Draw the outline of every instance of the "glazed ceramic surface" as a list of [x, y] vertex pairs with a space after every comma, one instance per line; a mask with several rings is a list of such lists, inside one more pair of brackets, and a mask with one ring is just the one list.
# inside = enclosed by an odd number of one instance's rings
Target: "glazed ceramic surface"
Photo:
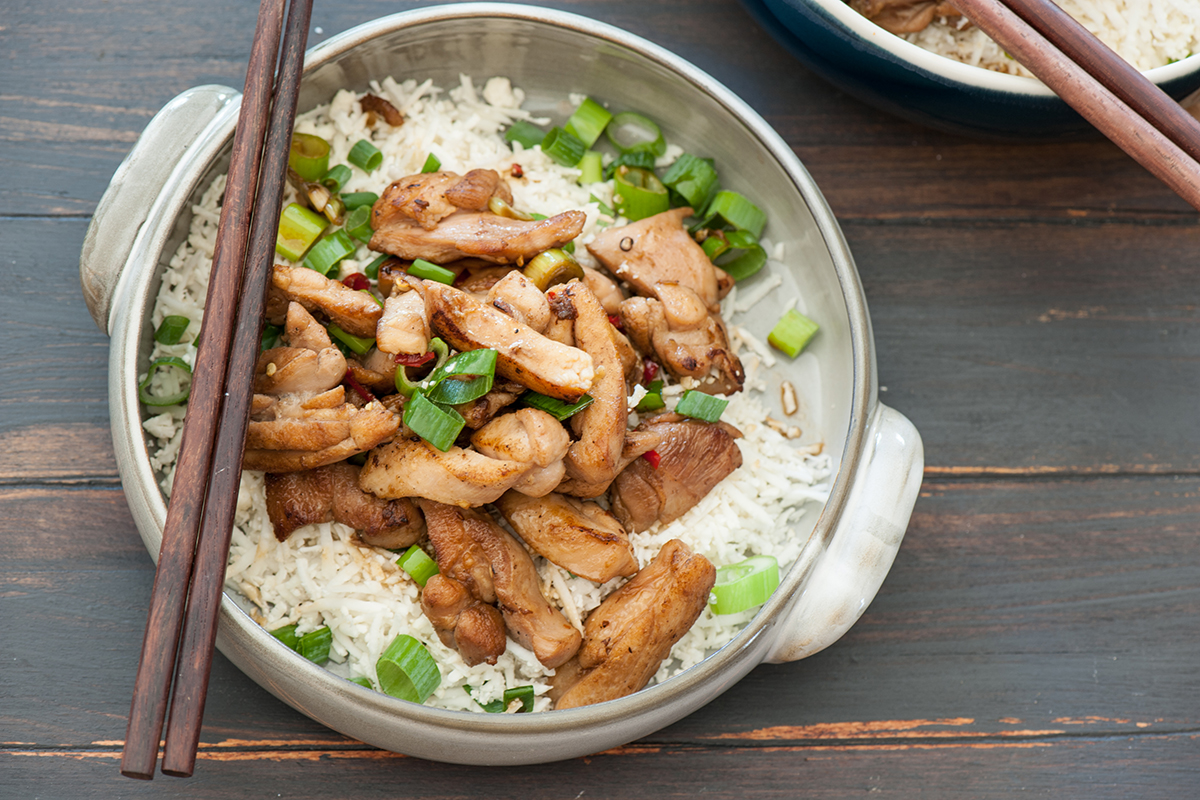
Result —
[[[867, 20], [841, 0], [742, 0], [743, 5], [781, 44], [810, 69], [862, 101], [913, 122], [956, 133], [985, 138], [1047, 140], [1099, 136], [1095, 129], [1041, 82], [1034, 79], [998, 73], [940, 56], [910, 43]], [[1200, 89], [1200, 54], [1147, 72], [1147, 77], [1176, 100], [1183, 100]]]
[[[277, 641], [250, 618], [244, 598], [226, 591], [217, 646], [242, 670], [282, 700], [336, 730], [383, 748], [438, 760], [478, 764], [540, 763], [594, 752], [638, 738], [684, 716], [722, 692], [761, 662], [801, 659], [831, 644], [858, 619], [877, 591], [902, 540], [921, 479], [923, 459], [920, 437], [905, 417], [878, 403], [872, 336], [859, 278], [838, 226], [813, 181], [787, 145], [751, 109], [711, 78], [677, 57], [629, 33], [574, 15], [509, 4], [467, 4], [418, 10], [376, 20], [333, 38], [310, 51], [300, 101], [301, 111], [327, 101], [339, 87], [365, 88], [369, 80], [392, 76], [429, 78], [447, 88], [464, 72], [480, 80], [503, 74], [527, 92], [526, 107], [562, 122], [569, 115], [568, 92], [589, 93], [614, 107], [652, 113], [673, 143], [715, 158], [726, 187], [748, 193], [769, 214], [768, 236], [786, 246], [789, 268], [782, 286], [758, 307], [750, 329], [763, 337], [789, 297], [801, 297], [801, 309], [822, 323], [821, 334], [797, 361], [782, 360], [767, 381], [790, 379], [805, 395], [804, 424], [811, 438], [822, 440], [838, 466], [830, 500], [794, 525], [807, 544], [773, 596], [734, 641], [679, 677], [619, 700], [590, 707], [533, 715], [493, 715], [446, 711], [409, 703], [357, 686], [307, 661]], [[183, 93], [156, 116], [114, 177], [89, 230], [80, 264], [84, 292], [97, 323], [111, 335], [110, 402], [115, 449], [128, 501], [148, 551], [157, 557], [166, 510], [149, 458], [135, 383], [147, 365], [153, 331], [148, 321], [164, 266], [186, 234], [193, 202], [225, 165], [241, 96], [228, 87], [206, 86]]]

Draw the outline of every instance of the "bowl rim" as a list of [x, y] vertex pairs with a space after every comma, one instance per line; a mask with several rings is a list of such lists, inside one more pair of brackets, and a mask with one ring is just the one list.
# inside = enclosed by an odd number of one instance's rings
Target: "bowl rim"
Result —
[[[682, 57], [628, 31], [578, 14], [522, 4], [479, 2], [414, 9], [366, 21], [315, 46], [306, 54], [306, 72], [372, 39], [427, 24], [466, 18], [503, 18], [564, 29], [619, 47], [663, 68], [710, 97], [738, 120], [772, 157], [809, 211], [829, 255], [846, 308], [852, 373], [847, 425], [842, 453], [828, 498], [798, 559], [769, 600], [731, 642], [674, 678], [612, 701], [574, 709], [532, 715], [495, 715], [451, 710], [410, 703], [353, 683], [284, 649], [226, 593], [222, 593], [220, 647], [248, 675], [289, 704], [332, 728], [303, 697], [297, 697], [288, 687], [301, 686], [329, 698], [345, 698], [362, 709], [394, 718], [398, 727], [408, 722], [479, 734], [537, 734], [555, 736], [589, 727], [610, 731], [661, 706], [669, 715], [638, 736], [678, 719], [714, 698], [760, 663], [801, 588], [833, 536], [867, 445], [868, 422], [877, 402], [873, 340], [861, 282], [842, 231], [817, 185], [788, 145], [760, 115], [724, 85]], [[141, 412], [133, 382], [114, 359], [112, 406], [125, 412], [113, 415], [114, 433], [133, 442], [134, 431], [141, 432]], [[147, 499], [149, 524], [157, 524], [159, 540], [166, 507], [144, 447], [135, 446], [126, 480], [150, 476]], [[132, 302], [119, 312], [124, 319], [113, 327], [114, 341], [123, 341], [147, 322], [134, 311], [142, 305]], [[165, 253], [155, 260], [145, 259], [133, 280], [145, 292]], [[225, 140], [232, 135], [236, 115], [230, 114], [213, 136]], [[208, 157], [192, 165], [197, 183], [212, 162]], [[279, 668], [288, 675], [276, 681], [270, 672]], [[240, 657], [258, 662], [248, 671]], [[608, 734], [614, 742], [636, 737]]]
[[[945, 79], [983, 90], [1036, 97], [1057, 97], [1056, 93], [1037, 78], [1008, 74], [969, 64], [932, 52], [910, 42], [886, 30], [851, 8], [846, 0], [772, 0], [792, 4], [796, 3], [812, 5], [863, 41], [880, 49], [900, 60]], [[1155, 84], [1163, 84], [1200, 70], [1200, 51], [1176, 62], [1141, 72]]]

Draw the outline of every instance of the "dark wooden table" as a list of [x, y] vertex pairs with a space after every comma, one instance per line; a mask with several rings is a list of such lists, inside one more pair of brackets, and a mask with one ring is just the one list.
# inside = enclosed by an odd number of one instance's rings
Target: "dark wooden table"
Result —
[[[106, 403], [108, 342], [89, 318], [79, 291], [76, 263], [88, 220], [113, 171], [151, 115], [181, 90], [207, 82], [241, 85], [257, 4], [241, 0], [170, 4], [155, 0], [8, 0], [0, 14], [0, 246], [5, 278], [0, 314], [0, 798], [688, 797], [1008, 797], [1022, 793], [1078, 798], [1196, 797], [1200, 781], [1200, 233], [1196, 214], [1106, 141], [1028, 146], [984, 143], [921, 129], [865, 107], [799, 67], [733, 0], [629, 0], [552, 3], [635, 31], [697, 63], [744, 98], [775, 126], [814, 175], [845, 229], [871, 304], [884, 400], [913, 419], [927, 445], [925, 481], [904, 546], [878, 598], [850, 634], [825, 652], [801, 663], [763, 667], [694, 716], [624, 748], [556, 765], [496, 770], [445, 765], [382, 752], [328, 731], [275, 699], [217, 656], [196, 777], [140, 783], [120, 777], [117, 768], [153, 569], [131, 522], [114, 464]], [[312, 43], [370, 18], [419, 5], [412, 2], [317, 2]]]

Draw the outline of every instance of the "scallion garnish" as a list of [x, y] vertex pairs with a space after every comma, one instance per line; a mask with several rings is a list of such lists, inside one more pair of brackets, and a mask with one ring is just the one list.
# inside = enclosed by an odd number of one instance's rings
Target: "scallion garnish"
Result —
[[530, 390], [519, 398], [528, 406], [547, 412], [561, 422], [590, 405], [594, 399], [589, 395], [584, 395], [574, 403], [569, 403]]
[[661, 181], [697, 213], [703, 212], [719, 189], [718, 176], [711, 159], [699, 158], [685, 152], [669, 167], [663, 176]]
[[577, 138], [587, 147], [592, 146], [613, 118], [612, 114], [600, 104], [587, 97], [575, 111], [564, 126], [564, 130]]
[[[158, 358], [149, 365], [146, 377], [138, 386], [139, 399], [144, 405], [156, 407], [177, 405], [184, 402], [190, 394], [192, 370], [188, 364], [181, 358], [173, 356]], [[180, 381], [182, 388], [174, 394], [162, 396], [155, 396], [150, 394], [149, 388], [156, 371], [161, 368], [176, 369], [186, 374], [187, 378]]]
[[514, 701], [520, 701], [521, 707], [517, 713], [532, 713], [535, 698], [533, 685], [526, 685], [507, 689], [503, 694], [503, 703], [505, 711], [511, 706]]
[[320, 180], [328, 170], [328, 165], [330, 153], [330, 143], [317, 135], [301, 133], [294, 133], [291, 140], [288, 165], [303, 181], [316, 182]]
[[379, 270], [382, 264], [393, 256], [385, 253], [372, 260], [363, 270], [364, 274], [369, 278], [373, 280], [378, 280]]
[[768, 336], [768, 343], [793, 358], [799, 354], [807, 345], [819, 329], [818, 324], [793, 309], [789, 309], [781, 317]]
[[581, 158], [578, 164], [580, 171], [579, 184], [583, 185], [600, 182], [603, 178], [602, 154], [597, 151], [592, 151], [588, 150]]
[[684, 392], [675, 409], [678, 414], [711, 423], [718, 421], [728, 403], [728, 400], [718, 398], [696, 390], [689, 390]]
[[669, 209], [669, 198], [665, 187], [651, 170], [623, 166], [618, 168], [615, 174], [614, 204], [617, 211], [631, 221], [637, 221], [663, 212]]
[[381, 166], [383, 159], [382, 152], [366, 139], [362, 139], [354, 144], [347, 156], [347, 160], [353, 165], [368, 173], [372, 172]]
[[406, 272], [411, 275], [423, 279], [432, 280], [446, 284], [452, 285], [456, 277], [456, 273], [443, 267], [434, 264], [423, 259], [415, 259]]
[[760, 238], [766, 223], [766, 214], [741, 194], [733, 191], [723, 190], [716, 193], [704, 212], [705, 219], [696, 227], [719, 227], [713, 222], [729, 225], [736, 229], [750, 232], [756, 238]]
[[524, 277], [535, 285], [540, 291], [544, 292], [555, 285], [568, 282], [573, 279], [583, 280], [584, 276], [582, 268], [565, 247], [548, 249], [531, 259], [522, 270]]
[[648, 118], [635, 112], [623, 112], [614, 116], [605, 129], [606, 134], [611, 143], [622, 153], [635, 150], [648, 150], [656, 156], [662, 156], [666, 150], [666, 142], [658, 125]]
[[[409, 380], [406, 371], [406, 365], [398, 363], [395, 372], [395, 385], [398, 393], [406, 397], [410, 397], [420, 389], [420, 383]], [[429, 344], [429, 351], [434, 353], [437, 359], [435, 363], [434, 372], [443, 365], [448, 357], [449, 350], [447, 345], [439, 338], [434, 337]]]
[[423, 174], [438, 172], [441, 167], [441, 161], [436, 155], [430, 152], [427, 157], [422, 167], [421, 172]]
[[346, 217], [345, 230], [353, 237], [365, 243], [370, 241], [373, 231], [371, 224], [371, 206], [359, 206], [351, 211]]
[[261, 348], [263, 351], [268, 350], [276, 346], [281, 337], [282, 331], [280, 327], [268, 323], [264, 327], [261, 340]]
[[579, 139], [561, 128], [555, 127], [548, 132], [541, 143], [542, 151], [558, 164], [568, 167], [573, 167], [577, 165], [587, 148]]
[[323, 237], [312, 246], [302, 265], [327, 276], [334, 267], [342, 260], [354, 254], [356, 246], [344, 230], [339, 229]]
[[741, 255], [718, 265], [735, 281], [741, 281], [755, 274], [766, 264], [767, 256], [765, 250], [757, 243], [746, 249]]
[[519, 120], [509, 127], [503, 136], [507, 142], [518, 142], [526, 149], [531, 149], [535, 146], [541, 144], [547, 133], [526, 120]]
[[424, 703], [440, 684], [441, 674], [435, 661], [421, 642], [406, 634], [401, 634], [391, 643], [377, 662], [376, 671], [382, 691], [391, 696], [417, 703]]
[[165, 345], [173, 345], [178, 344], [189, 325], [189, 321], [187, 317], [179, 315], [169, 315], [164, 317], [154, 334], [155, 341]]
[[272, 635], [292, 650], [297, 650], [299, 638], [296, 633], [297, 625], [292, 624], [269, 631]]
[[330, 323], [327, 327], [329, 335], [335, 340], [343, 344], [351, 350], [359, 355], [364, 355], [375, 345], [375, 339], [355, 336], [346, 332], [335, 324]]
[[452, 408], [444, 408], [432, 402], [418, 391], [414, 393], [409, 401], [405, 404], [403, 420], [405, 425], [416, 434], [439, 450], [445, 452], [450, 448], [465, 425], [465, 419]]
[[662, 398], [661, 393], [663, 385], [663, 380], [654, 380], [646, 386], [647, 392], [638, 403], [635, 409], [638, 412], [647, 412], [659, 410], [665, 407], [665, 403]]
[[[736, 281], [744, 280], [756, 273], [766, 264], [767, 256], [754, 234], [744, 230], [722, 231], [718, 230], [711, 232], [701, 245], [707, 255]], [[739, 255], [717, 262], [718, 257], [733, 251], [744, 251]]]
[[372, 689], [374, 688], [369, 679], [363, 676], [353, 678], [349, 679], [351, 683], [353, 683], [368, 689]]
[[369, 208], [377, 202], [379, 198], [377, 194], [373, 192], [366, 191], [362, 192], [355, 192], [342, 194], [341, 198], [344, 205], [347, 210], [352, 210], [356, 208], [363, 207]]
[[715, 615], [733, 614], [748, 610], [764, 603], [779, 584], [778, 562], [773, 556], [761, 555], [749, 558], [737, 564], [723, 566], [717, 569], [716, 581], [711, 591], [709, 606]]
[[498, 352], [494, 349], [480, 349], [458, 353], [434, 370], [424, 383], [428, 387], [423, 394], [432, 402], [444, 405], [458, 405], [481, 397], [492, 389]]
[[332, 191], [336, 193], [341, 191], [341, 189], [352, 176], [351, 170], [343, 164], [339, 164], [329, 169], [321, 179], [321, 183]]
[[622, 166], [635, 167], [650, 170], [654, 170], [656, 158], [649, 150], [635, 150], [619, 154], [604, 170], [604, 179], [612, 178], [618, 168]]
[[612, 208], [594, 194], [590, 194], [589, 197], [589, 202], [596, 203], [601, 214], [611, 217], [616, 217], [615, 213]]
[[332, 634], [329, 627], [323, 626], [300, 637], [296, 648], [299, 653], [309, 660], [317, 664], [322, 664], [328, 661], [332, 639]]
[[437, 564], [433, 559], [429, 557], [419, 545], [414, 544], [400, 557], [396, 563], [402, 569], [420, 586], [424, 587], [429, 579], [439, 572]]
[[293, 202], [285, 207], [280, 216], [275, 252], [292, 261], [300, 261], [325, 229], [328, 223], [324, 216]]

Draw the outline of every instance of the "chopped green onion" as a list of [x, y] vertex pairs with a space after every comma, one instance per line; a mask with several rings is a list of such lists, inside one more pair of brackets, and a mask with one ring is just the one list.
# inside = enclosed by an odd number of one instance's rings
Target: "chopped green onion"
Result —
[[600, 182], [603, 178], [602, 154], [597, 151], [592, 151], [588, 150], [582, 157], [579, 162], [578, 167], [581, 173], [578, 182], [582, 185]]
[[439, 570], [436, 562], [428, 556], [419, 545], [414, 544], [398, 559], [397, 565], [407, 573], [419, 586], [424, 587], [427, 582], [433, 575], [438, 574]]
[[761, 555], [752, 557], [737, 564], [723, 566], [717, 569], [716, 581], [711, 591], [709, 606], [715, 615], [733, 614], [748, 610], [764, 603], [779, 584], [778, 562], [773, 556]]
[[383, 263], [393, 256], [385, 253], [377, 257], [368, 264], [364, 269], [364, 274], [369, 278], [373, 280], [378, 280], [379, 269]]
[[[767, 260], [766, 252], [759, 244], [756, 236], [748, 231], [736, 230], [731, 231], [709, 230], [708, 235], [701, 244], [703, 251], [736, 281], [743, 280], [758, 272], [765, 264]], [[716, 261], [719, 257], [733, 251], [745, 251], [735, 257], [727, 258], [723, 261]]]
[[430, 152], [422, 167], [421, 172], [423, 174], [438, 172], [441, 167], [441, 161], [436, 155]]
[[292, 261], [300, 261], [327, 226], [327, 221], [324, 216], [296, 203], [291, 203], [281, 213], [275, 250], [283, 257]]
[[316, 135], [302, 133], [294, 133], [291, 140], [288, 165], [290, 169], [305, 181], [316, 182], [327, 172], [330, 153], [330, 145], [328, 141]]
[[300, 637], [297, 646], [298, 652], [307, 659], [317, 664], [322, 664], [328, 661], [332, 639], [332, 634], [329, 627], [323, 626]]
[[584, 395], [574, 403], [570, 403], [535, 392], [529, 390], [520, 398], [526, 405], [549, 413], [561, 422], [590, 405], [594, 399], [589, 395]]
[[616, 217], [615, 213], [612, 208], [594, 194], [589, 194], [589, 202], [597, 203], [599, 212], [610, 217]]
[[178, 344], [189, 325], [189, 321], [187, 317], [179, 315], [169, 315], [164, 317], [154, 335], [155, 341], [165, 345], [173, 345]]
[[329, 169], [321, 179], [321, 183], [333, 192], [340, 192], [342, 187], [349, 181], [353, 174], [349, 168], [343, 164], [339, 164]]
[[700, 243], [703, 250], [710, 260], [715, 261], [716, 258], [730, 250], [730, 245], [728, 241], [725, 237], [711, 234]]
[[551, 248], [535, 256], [522, 270], [522, 275], [543, 292], [555, 285], [568, 282], [573, 279], [584, 279], [584, 274], [582, 268], [577, 261], [562, 248]]
[[542, 143], [546, 135], [543, 130], [525, 120], [519, 120], [509, 127], [504, 136], [507, 142], [518, 142], [527, 150]]
[[383, 159], [382, 152], [366, 139], [362, 139], [354, 144], [347, 156], [347, 160], [353, 165], [368, 173], [373, 172], [381, 166]]
[[423, 279], [432, 280], [446, 284], [452, 285], [456, 277], [456, 273], [443, 267], [434, 264], [423, 259], [415, 259], [407, 270], [408, 274]]
[[362, 676], [354, 678], [348, 680], [353, 683], [368, 689], [372, 689], [374, 688], [369, 678]]
[[741, 281], [755, 274], [766, 264], [767, 258], [765, 250], [756, 243], [739, 256], [728, 261], [720, 263], [719, 266], [735, 281]]
[[518, 713], [529, 713], [533, 712], [534, 696], [535, 698], [533, 685], [526, 685], [505, 690], [503, 694], [503, 704], [505, 711], [509, 708], [513, 702], [519, 700], [522, 705]]
[[363, 192], [354, 192], [341, 195], [342, 202], [347, 210], [352, 210], [361, 207], [365, 207], [369, 208], [375, 204], [380, 197], [374, 192], [365, 191]]
[[345, 230], [353, 237], [365, 243], [370, 241], [373, 231], [371, 224], [371, 206], [359, 206], [351, 211], [345, 220]]
[[323, 237], [313, 245], [302, 265], [327, 276], [331, 271], [341, 260], [354, 254], [356, 247], [344, 230], [337, 230]]
[[768, 336], [768, 343], [794, 359], [807, 345], [819, 329], [818, 324], [793, 309], [789, 309], [781, 317]]
[[541, 143], [542, 151], [558, 164], [568, 167], [573, 167], [577, 165], [587, 148], [578, 138], [562, 129], [555, 127], [548, 132]]
[[433, 371], [425, 382], [427, 388], [425, 395], [432, 402], [447, 405], [458, 405], [481, 397], [491, 390], [493, 382], [498, 353], [495, 349], [480, 349], [462, 352], [445, 362]]
[[623, 112], [613, 117], [605, 129], [606, 134], [612, 144], [622, 153], [634, 150], [648, 150], [656, 156], [662, 156], [666, 150], [666, 143], [659, 126], [648, 118], [635, 112]]
[[292, 650], [297, 650], [299, 639], [296, 633], [297, 625], [292, 624], [269, 631], [272, 635]]
[[369, 289], [362, 289], [358, 290], [365, 294], [369, 297], [381, 308], [383, 308], [385, 304], [380, 298], [375, 296]]
[[464, 684], [463, 688], [482, 709], [488, 713], [499, 713], [505, 710], [505, 702], [501, 699], [495, 699], [485, 704], [481, 702], [472, 695], [473, 689], [469, 684]]
[[661, 181], [698, 214], [703, 212], [719, 188], [718, 176], [710, 159], [699, 158], [685, 152], [669, 167]]
[[[398, 363], [395, 373], [395, 385], [398, 393], [406, 397], [411, 397], [416, 392], [420, 390], [420, 382], [413, 382], [408, 379], [406, 371], [407, 367]], [[429, 347], [437, 356], [433, 372], [445, 363], [448, 357], [449, 350], [446, 344], [439, 338], [435, 337], [429, 342]]]
[[263, 351], [268, 350], [276, 346], [281, 337], [282, 329], [278, 326], [268, 324], [264, 326], [261, 342], [261, 348]]
[[637, 221], [667, 211], [669, 207], [669, 199], [666, 189], [653, 172], [645, 169], [622, 166], [617, 169], [615, 179], [614, 203], [618, 212], [631, 221]]
[[498, 196], [494, 195], [488, 199], [487, 208], [492, 213], [506, 218], [527, 221], [533, 219], [532, 215], [521, 212], [515, 209], [507, 202]]
[[351, 350], [359, 355], [365, 355], [375, 345], [375, 338], [366, 338], [355, 336], [346, 332], [335, 324], [330, 323], [327, 327], [328, 332], [332, 338], [343, 344]]
[[766, 214], [738, 192], [723, 190], [716, 193], [704, 212], [705, 219], [698, 227], [713, 227], [712, 223], [718, 220], [736, 229], [750, 232], [756, 239], [760, 237], [766, 222]]
[[677, 414], [698, 419], [710, 423], [717, 422], [728, 404], [728, 400], [718, 398], [696, 390], [690, 390], [683, 393], [675, 409]]
[[656, 160], [654, 154], [646, 150], [636, 150], [619, 154], [604, 170], [605, 179], [611, 178], [620, 166], [636, 167], [649, 170], [654, 170]]
[[439, 450], [445, 452], [450, 448], [465, 425], [465, 419], [452, 408], [444, 408], [432, 402], [419, 392], [415, 392], [410, 400], [405, 404], [403, 420], [405, 425], [416, 434]]
[[564, 126], [564, 130], [577, 138], [587, 147], [592, 146], [613, 118], [612, 114], [600, 104], [587, 97], [575, 111]]
[[441, 682], [441, 674], [435, 661], [421, 642], [406, 634], [401, 634], [391, 643], [377, 662], [376, 669], [382, 691], [391, 696], [417, 703], [424, 703]]
[[426, 392], [426, 396], [433, 402], [449, 406], [458, 405], [476, 400], [491, 391], [494, 379], [490, 374], [481, 376], [451, 377], [440, 381]]
[[635, 409], [638, 412], [646, 412], [658, 410], [665, 407], [665, 403], [662, 398], [661, 393], [663, 385], [663, 380], [655, 380], [646, 386], [647, 392], [639, 402]]
[[[138, 386], [138, 395], [140, 400], [144, 405], [157, 407], [177, 405], [185, 401], [190, 394], [192, 370], [185, 360], [177, 357], [170, 356], [157, 359], [149, 365], [146, 377]], [[149, 387], [155, 373], [158, 368], [176, 368], [187, 374], [187, 380], [183, 384], [183, 388], [175, 394], [158, 397], [150, 394]]]

